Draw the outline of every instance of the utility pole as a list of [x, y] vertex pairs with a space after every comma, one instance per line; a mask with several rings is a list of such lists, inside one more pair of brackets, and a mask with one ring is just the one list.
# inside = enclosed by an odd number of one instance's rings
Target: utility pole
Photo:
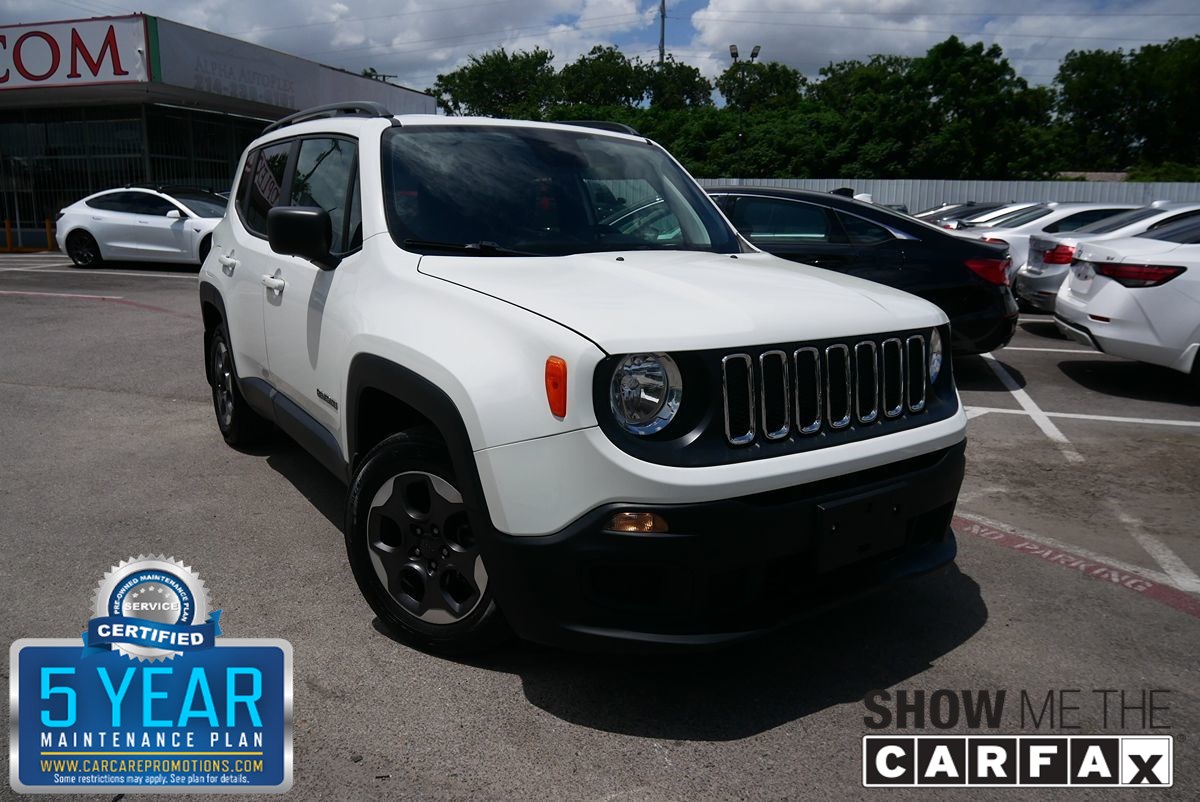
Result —
[[665, 60], [665, 36], [666, 14], [666, 0], [660, 0], [660, 33], [658, 49], [659, 55], [659, 63], [660, 69], [663, 65]]

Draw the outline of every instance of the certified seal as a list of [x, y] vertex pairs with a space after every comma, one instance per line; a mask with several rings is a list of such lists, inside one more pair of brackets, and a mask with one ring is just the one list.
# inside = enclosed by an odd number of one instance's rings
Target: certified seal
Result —
[[170, 658], [187, 651], [212, 647], [216, 636], [221, 634], [217, 623], [221, 611], [211, 611], [204, 581], [192, 569], [173, 557], [140, 555], [115, 565], [99, 583], [85, 638], [88, 649], [113, 649], [134, 659], [155, 661]]

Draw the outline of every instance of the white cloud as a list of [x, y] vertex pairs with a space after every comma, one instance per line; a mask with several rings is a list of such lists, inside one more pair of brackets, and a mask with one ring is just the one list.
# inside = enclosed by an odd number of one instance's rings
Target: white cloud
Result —
[[[140, 11], [230, 35], [357, 72], [368, 65], [418, 89], [430, 86], [436, 75], [461, 65], [470, 56], [501, 46], [514, 50], [540, 46], [553, 50], [562, 65], [598, 44], [620, 44], [627, 55], [653, 59], [657, 41], [657, 0], [301, 0], [258, 2], [243, 0], [138, 0], [136, 7], [117, 0], [6, 0], [0, 7], [0, 24]], [[878, 53], [919, 55], [953, 31], [969, 41], [999, 42], [1020, 72], [1034, 82], [1049, 82], [1062, 55], [1072, 48], [1112, 48], [1200, 33], [1200, 18], [1193, 0], [1074, 0], [1040, 7], [1037, 16], [1019, 16], [990, 0], [843, 0], [833, 8], [824, 0], [669, 0], [668, 43], [687, 41], [685, 46], [668, 46], [677, 57], [714, 76], [728, 64], [728, 44], [737, 43], [745, 55], [754, 44], [763, 45], [763, 58], [789, 64], [812, 76], [826, 63]]]
[[1200, 10], [1189, 0], [1152, 0], [1134, 3], [1071, 2], [1028, 7], [1028, 14], [1019, 14], [989, 0], [964, 0], [935, 7], [925, 0], [844, 0], [834, 9], [821, 0], [711, 0], [690, 17], [696, 33], [690, 46], [681, 52], [711, 75], [728, 65], [728, 45], [736, 42], [744, 55], [753, 44], [763, 45], [762, 58], [784, 62], [811, 76], [831, 61], [866, 58], [875, 53], [919, 55], [954, 32], [967, 42], [999, 43], [1020, 73], [1033, 83], [1049, 83], [1057, 68], [1057, 63], [1070, 49], [1131, 49], [1147, 42], [1200, 33]]

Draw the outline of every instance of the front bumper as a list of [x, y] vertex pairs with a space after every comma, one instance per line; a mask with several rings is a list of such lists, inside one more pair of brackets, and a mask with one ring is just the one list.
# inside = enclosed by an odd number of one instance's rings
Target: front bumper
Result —
[[[764, 634], [831, 603], [903, 578], [929, 572], [954, 560], [957, 545], [950, 524], [963, 475], [965, 440], [950, 447], [883, 466], [789, 488], [719, 501], [687, 504], [611, 504], [595, 509], [553, 535], [516, 537], [492, 531], [482, 547], [496, 600], [515, 633], [529, 640], [568, 648], [631, 650], [716, 646]], [[657, 512], [667, 520], [671, 531], [661, 534], [625, 534], [604, 530], [612, 513], [624, 510]]]

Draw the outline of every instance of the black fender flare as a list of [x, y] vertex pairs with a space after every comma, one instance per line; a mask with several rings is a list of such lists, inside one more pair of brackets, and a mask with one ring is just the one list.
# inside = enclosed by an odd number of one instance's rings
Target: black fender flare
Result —
[[445, 442], [454, 472], [476, 531], [483, 527], [490, 531], [491, 523], [470, 439], [462, 415], [454, 402], [441, 388], [410, 369], [373, 354], [358, 354], [351, 360], [345, 393], [346, 409], [346, 432], [350, 461], [348, 472], [351, 479], [359, 461], [364, 455], [356, 452], [360, 423], [357, 417], [363, 393], [368, 390], [380, 391], [407, 405], [434, 425]]
[[[217, 309], [222, 321], [228, 326], [228, 317], [222, 296], [216, 286], [209, 282], [202, 280], [199, 285], [199, 293], [202, 310], [205, 304], [210, 304]], [[211, 386], [212, 383], [211, 367], [208, 357], [208, 351], [212, 332], [206, 328], [203, 337], [203, 360], [206, 379]]]

